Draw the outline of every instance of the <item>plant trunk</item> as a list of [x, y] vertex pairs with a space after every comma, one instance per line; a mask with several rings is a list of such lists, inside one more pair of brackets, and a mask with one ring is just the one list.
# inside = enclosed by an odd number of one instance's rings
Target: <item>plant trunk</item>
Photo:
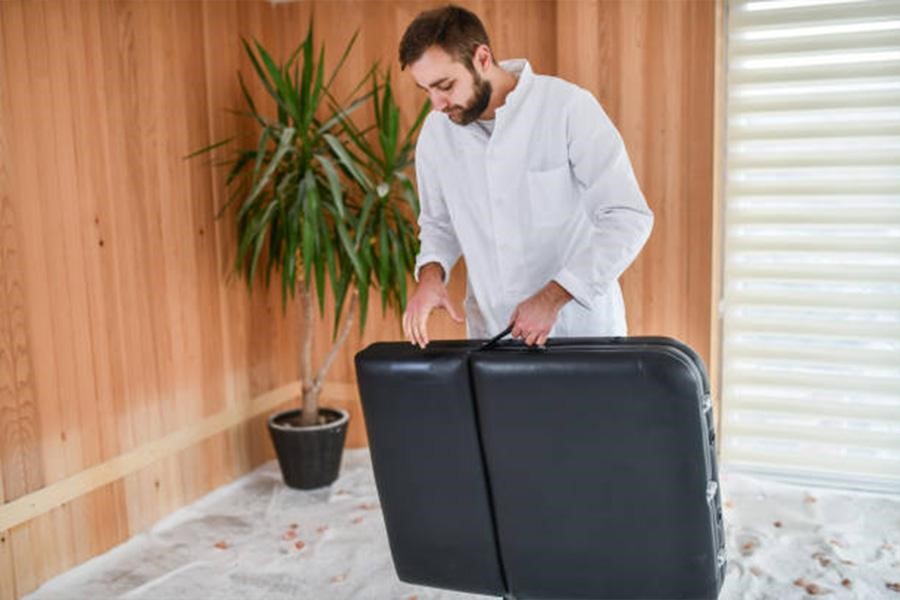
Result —
[[319, 389], [313, 388], [308, 388], [304, 385], [302, 396], [302, 407], [301, 424], [304, 426], [309, 426], [317, 424], [318, 418], [318, 405]]
[[301, 361], [302, 405], [301, 426], [309, 426], [317, 424], [319, 411], [318, 406], [318, 400], [325, 377], [337, 355], [338, 351], [347, 339], [355, 317], [357, 298], [359, 294], [355, 291], [351, 292], [350, 296], [337, 337], [318, 371], [313, 376], [312, 369], [313, 336], [315, 328], [315, 314], [314, 299], [311, 291], [307, 290], [301, 293], [304, 307], [304, 321], [303, 325]]
[[301, 294], [303, 303], [304, 317], [300, 325], [303, 329], [301, 336], [302, 342], [301, 362], [302, 406], [301, 424], [305, 426], [316, 424], [318, 414], [318, 393], [313, 386], [312, 362], [313, 339], [315, 330], [313, 297], [311, 292], [308, 288]]

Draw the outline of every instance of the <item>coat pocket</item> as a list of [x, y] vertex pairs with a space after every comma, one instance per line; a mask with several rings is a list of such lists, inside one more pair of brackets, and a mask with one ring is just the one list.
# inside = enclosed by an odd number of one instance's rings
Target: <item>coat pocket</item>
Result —
[[572, 213], [576, 205], [572, 183], [570, 167], [567, 163], [561, 166], [545, 170], [533, 171], [528, 171], [526, 175], [530, 210], [532, 215], [532, 223], [535, 229], [539, 230], [554, 229], [558, 228], [572, 217]]

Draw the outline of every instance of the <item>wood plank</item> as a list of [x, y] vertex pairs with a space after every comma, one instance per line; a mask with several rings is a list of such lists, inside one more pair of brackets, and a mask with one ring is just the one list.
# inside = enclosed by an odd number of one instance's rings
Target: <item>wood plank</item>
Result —
[[40, 559], [41, 548], [36, 545], [32, 535], [33, 523], [25, 523], [8, 531], [7, 538], [11, 542], [13, 570], [13, 577], [17, 594], [23, 595], [34, 590], [41, 582], [37, 574], [37, 566]]
[[[41, 436], [33, 358], [34, 354], [28, 320], [29, 300], [23, 255], [26, 250], [22, 242], [20, 206], [21, 192], [13, 189], [12, 170], [16, 146], [12, 137], [13, 120], [8, 118], [14, 101], [13, 92], [8, 86], [0, 85], [0, 501], [10, 501], [43, 486], [43, 470], [40, 451]], [[20, 6], [11, 6], [0, 12], [0, 31], [5, 32], [25, 22]], [[0, 59], [0, 81], [23, 75], [23, 65], [14, 61]], [[0, 36], [6, 41], [1, 58], [10, 57], [9, 46], [22, 41], [21, 35]]]
[[13, 600], [21, 596], [17, 592], [12, 550], [12, 541], [9, 531], [0, 531], [0, 600]]

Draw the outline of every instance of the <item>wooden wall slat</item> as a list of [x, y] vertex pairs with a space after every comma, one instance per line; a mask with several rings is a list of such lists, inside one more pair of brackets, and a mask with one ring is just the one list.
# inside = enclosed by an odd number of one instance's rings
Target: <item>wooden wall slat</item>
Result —
[[[0, 116], [0, 502], [7, 502], [40, 488], [43, 484], [39, 445], [39, 422], [33, 365], [33, 350], [28, 329], [28, 306], [26, 300], [26, 267], [22, 254], [26, 252], [21, 233], [18, 207], [13, 204], [12, 171], [16, 168], [12, 162], [14, 147], [10, 142], [14, 120], [10, 118], [14, 91], [6, 83], [9, 79], [8, 64], [11, 60], [13, 48], [21, 49], [25, 39], [21, 33], [1, 36], [2, 52], [0, 61]], [[0, 534], [0, 599], [17, 597], [38, 583], [31, 569], [17, 567], [13, 550], [31, 550], [30, 537], [24, 537], [14, 530], [2, 530]], [[20, 6], [0, 11], [0, 28], [5, 32], [22, 25], [24, 17]], [[19, 162], [25, 157], [17, 153]]]
[[[22, 231], [23, 209], [15, 200], [13, 185], [13, 170], [32, 156], [21, 152], [10, 142], [12, 130], [18, 125], [12, 117], [11, 108], [19, 91], [3, 84], [0, 89], [0, 198], [0, 279], [2, 290], [0, 297], [0, 453], [0, 491], [5, 502], [41, 488], [44, 484], [41, 448], [42, 429], [37, 400], [38, 394], [34, 359], [36, 352], [29, 330], [32, 310], [27, 295], [29, 268], [27, 260], [32, 239]], [[25, 38], [15, 34], [4, 37], [3, 58], [0, 62], [1, 76], [8, 78], [13, 54], [9, 51]], [[23, 25], [24, 17], [21, 10], [2, 13], [3, 27]]]
[[[302, 40], [311, 11], [315, 11], [318, 41], [326, 41], [331, 66], [356, 28], [361, 32], [337, 91], [348, 91], [375, 59], [392, 68], [397, 97], [408, 123], [424, 97], [396, 63], [397, 42], [410, 19], [434, 2], [371, 0], [323, 0], [273, 4], [263, 1], [85, 2], [8, 0], [0, 5], [0, 502], [7, 502], [160, 439], [296, 379], [302, 322], [297, 302], [282, 315], [279, 289], [248, 291], [231, 272], [236, 237], [230, 220], [212, 218], [225, 199], [221, 173], [202, 160], [183, 160], [190, 151], [236, 132], [253, 133], [252, 124], [226, 111], [244, 105], [234, 74], [240, 70], [256, 95], [262, 92], [239, 43], [240, 37], [256, 38], [282, 57]], [[594, 92], [621, 131], [657, 223], [647, 248], [623, 277], [631, 334], [674, 334], [709, 357], [715, 1], [655, 2], [651, 0], [475, 0], [462, 2], [484, 18], [498, 59], [527, 57], [538, 73], [558, 74]], [[273, 457], [262, 414], [168, 456], [0, 534], [0, 600], [25, 594], [48, 578], [118, 544], [180, 506]], [[382, 314], [376, 298], [364, 336], [354, 331], [327, 379], [337, 386], [354, 386], [353, 354], [369, 342], [402, 338], [398, 318]], [[350, 447], [367, 444], [361, 410], [355, 394], [339, 393], [321, 399], [351, 412]], [[433, 339], [462, 337], [465, 329], [440, 312], [430, 323]], [[329, 350], [333, 306], [316, 326], [315, 353], [321, 359]], [[465, 266], [461, 263], [452, 274], [451, 295], [459, 306], [465, 290]]]
[[558, 37], [558, 73], [594, 92], [623, 136], [638, 179], [656, 218], [653, 232], [643, 252], [622, 278], [631, 335], [670, 335], [689, 343], [709, 362], [709, 324], [712, 227], [712, 169], [715, 2], [704, 0], [678, 2], [585, 0], [558, 3], [558, 30], [575, 33]]
[[9, 531], [0, 531], [0, 581], [4, 582], [0, 587], [0, 600], [12, 600], [18, 597], [16, 586], [16, 579], [13, 560], [12, 549], [12, 539]]
[[690, 207], [685, 209], [688, 216], [686, 227], [688, 233], [681, 249], [688, 254], [688, 270], [687, 299], [689, 306], [684, 337], [702, 354], [709, 368], [714, 361], [712, 326], [710, 317], [712, 300], [712, 269], [714, 246], [714, 186], [716, 70], [716, 3], [711, 1], [688, 3], [685, 10], [682, 40], [685, 64], [693, 64], [694, 68], [684, 69], [685, 107], [682, 114], [683, 156], [686, 184], [681, 195], [681, 203]]

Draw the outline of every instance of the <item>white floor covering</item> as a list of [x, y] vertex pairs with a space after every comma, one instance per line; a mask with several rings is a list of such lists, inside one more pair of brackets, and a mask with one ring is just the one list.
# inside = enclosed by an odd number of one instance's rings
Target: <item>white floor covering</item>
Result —
[[[160, 521], [151, 530], [49, 581], [29, 596], [27, 600], [69, 600], [120, 598], [131, 600], [311, 600], [356, 599], [443, 600], [486, 597], [409, 585], [399, 581], [393, 569], [367, 449], [346, 452], [340, 478], [330, 489], [311, 492], [294, 491], [283, 486], [276, 462], [271, 462]], [[733, 600], [806, 598], [814, 596], [871, 600], [881, 598], [900, 600], [900, 497], [795, 486], [724, 472], [721, 476], [730, 567], [719, 598]]]

